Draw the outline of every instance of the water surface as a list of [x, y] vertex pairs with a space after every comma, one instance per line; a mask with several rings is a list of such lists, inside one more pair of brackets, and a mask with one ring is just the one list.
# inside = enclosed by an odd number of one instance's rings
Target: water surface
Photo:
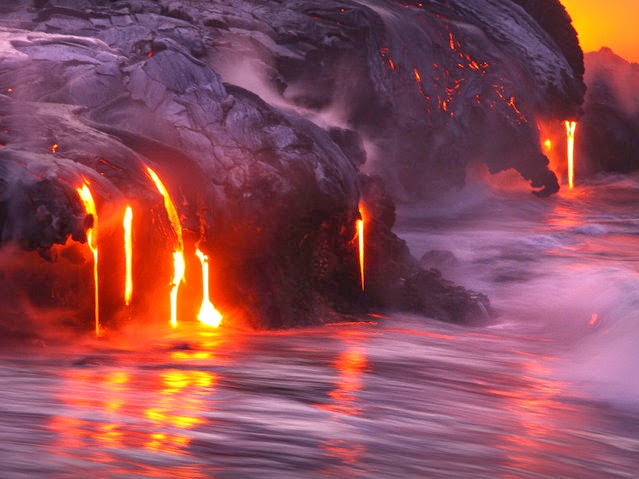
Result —
[[639, 272], [639, 217], [636, 213], [639, 185], [635, 180], [609, 178], [544, 201], [523, 192], [469, 186], [454, 203], [401, 210], [397, 230], [418, 257], [433, 249], [449, 251], [432, 257], [450, 278], [489, 295], [498, 317], [487, 325], [457, 326], [399, 313], [373, 314], [353, 322], [279, 332], [252, 332], [222, 328], [213, 331], [185, 323], [178, 330], [136, 335], [124, 334], [98, 340], [83, 338], [72, 344], [26, 344], [3, 350], [0, 360], [0, 458], [3, 478], [345, 478], [635, 478], [639, 469], [639, 382], [635, 366], [639, 351]]

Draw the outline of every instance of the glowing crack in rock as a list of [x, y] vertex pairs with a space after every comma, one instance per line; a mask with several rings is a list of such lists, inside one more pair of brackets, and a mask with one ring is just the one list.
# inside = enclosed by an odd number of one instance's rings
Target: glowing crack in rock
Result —
[[97, 241], [98, 235], [98, 218], [97, 211], [93, 197], [89, 188], [89, 184], [88, 180], [84, 179], [84, 184], [76, 189], [77, 192], [84, 205], [86, 212], [93, 217], [93, 224], [87, 231], [87, 242], [93, 256], [94, 301], [94, 307], [95, 329], [96, 336], [100, 336], [99, 305], [98, 267], [98, 245]]
[[202, 265], [203, 289], [203, 295], [202, 304], [198, 316], [198, 320], [203, 324], [214, 327], [218, 327], [223, 319], [222, 315], [219, 313], [211, 302], [209, 296], [209, 261], [208, 256], [202, 253], [198, 248], [195, 253]]
[[174, 232], [177, 238], [177, 244], [173, 254], [174, 275], [171, 285], [170, 297], [171, 307], [171, 318], [170, 322], [173, 327], [177, 327], [177, 303], [179, 286], [184, 279], [185, 268], [184, 251], [182, 228], [177, 211], [168, 191], [159, 177], [151, 168], [147, 167], [147, 172], [158, 190], [163, 197], [165, 209]]

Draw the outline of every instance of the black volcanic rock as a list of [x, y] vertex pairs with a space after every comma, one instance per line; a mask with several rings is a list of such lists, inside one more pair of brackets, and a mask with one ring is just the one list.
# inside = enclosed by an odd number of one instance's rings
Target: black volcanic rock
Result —
[[[3, 232], [4, 240], [14, 239], [28, 248], [47, 248], [76, 232], [84, 220], [73, 187], [87, 177], [98, 195], [98, 203], [122, 204], [126, 197], [147, 206], [157, 195], [144, 170], [150, 164], [165, 180], [183, 217], [183, 226], [199, 245], [215, 258], [218, 273], [227, 283], [222, 303], [240, 303], [265, 326], [287, 326], [314, 319], [313, 306], [320, 299], [309, 294], [314, 273], [298, 246], [318, 230], [328, 229], [337, 239], [346, 235], [345, 224], [352, 224], [357, 210], [357, 170], [322, 129], [301, 118], [274, 110], [255, 95], [238, 87], [225, 87], [215, 73], [178, 46], [166, 41], [165, 48], [150, 56], [127, 58], [117, 54], [100, 41], [25, 31], [5, 32], [10, 68], [0, 68], [0, 77], [5, 91], [12, 89], [3, 106], [8, 138], [0, 154], [7, 165], [25, 165], [18, 171], [27, 178], [34, 169], [33, 187], [14, 181], [7, 193], [7, 218]], [[41, 204], [41, 186], [46, 179], [49, 204]], [[69, 218], [59, 213], [54, 221], [47, 209], [73, 211]], [[17, 228], [12, 218], [36, 218], [35, 223], [22, 221]], [[102, 98], [104, 86], [111, 96]], [[24, 77], [38, 80], [25, 83]], [[36, 154], [44, 158], [40, 166]]]
[[[211, 34], [211, 61], [227, 81], [256, 86], [275, 101], [284, 101], [312, 115], [326, 116], [324, 121], [358, 131], [374, 152], [368, 169], [384, 177], [396, 196], [404, 198], [436, 196], [442, 189], [463, 185], [466, 165], [475, 158], [484, 161], [493, 172], [514, 168], [546, 195], [558, 191], [558, 186], [539, 147], [536, 116], [565, 118], [578, 114], [584, 93], [582, 60], [576, 36], [564, 8], [556, 1], [528, 1], [523, 9], [516, 2], [502, 1], [401, 2], [376, 0], [365, 2], [326, 1], [321, 3], [289, 0], [282, 2], [242, 2], [255, 16], [242, 22], [229, 7], [210, 6], [210, 15], [223, 17], [233, 28], [215, 29]], [[237, 52], [242, 54], [242, 68], [234, 68]]]
[[384, 308], [396, 308], [407, 311], [418, 312], [425, 315], [456, 323], [474, 322], [490, 318], [492, 312], [488, 298], [484, 295], [467, 290], [444, 279], [438, 270], [430, 268], [422, 268], [419, 263], [411, 254], [405, 242], [391, 231], [395, 221], [395, 210], [393, 200], [386, 191], [383, 181], [378, 177], [362, 177], [362, 200], [363, 212], [366, 219], [366, 236], [368, 240], [366, 293], [369, 301], [373, 306]]
[[[77, 257], [57, 250], [69, 235], [78, 240], [92, 220], [80, 208], [74, 189], [88, 180], [98, 203], [107, 260], [105, 278], [118, 277], [117, 218], [127, 201], [143, 214], [137, 225], [146, 250], [139, 279], [166, 294], [170, 277], [170, 252], [176, 240], [159, 195], [146, 172], [148, 165], [160, 174], [172, 194], [184, 228], [188, 272], [199, 267], [192, 254], [197, 245], [212, 257], [212, 287], [223, 310], [238, 311], [260, 326], [283, 327], [321, 320], [326, 307], [341, 311], [364, 311], [368, 305], [415, 310], [457, 321], [481, 315], [487, 301], [444, 280], [436, 271], [422, 271], [402, 240], [393, 235], [394, 209], [389, 191], [404, 198], [435, 195], [442, 189], [463, 184], [466, 164], [472, 159], [482, 159], [493, 172], [514, 167], [544, 195], [559, 188], [540, 149], [534, 115], [561, 115], [578, 110], [583, 86], [574, 52], [559, 48], [547, 25], [562, 26], [561, 38], [569, 33], [564, 14], [543, 23], [513, 2], [497, 0], [403, 3], [390, 0], [362, 2], [287, 0], [169, 1], [26, 0], [0, 4], [0, 142], [0, 220], [2, 240], [40, 251], [47, 259]], [[360, 200], [371, 213], [369, 289], [361, 293], [354, 235]], [[359, 173], [362, 162], [367, 171], [379, 174], [383, 182]]]
[[639, 169], [639, 64], [629, 62], [618, 56], [608, 48], [604, 48], [599, 51], [586, 54], [586, 80], [588, 88], [584, 108], [584, 113], [577, 130], [578, 139], [576, 145], [578, 155], [586, 160], [587, 164], [577, 164], [578, 173], [585, 174], [602, 171], [631, 172]]
[[539, 146], [536, 117], [570, 117], [578, 115], [584, 92], [582, 54], [568, 16], [560, 1], [522, 0], [458, 0], [447, 2], [372, 0], [365, 2], [289, 0], [235, 0], [226, 2], [120, 1], [113, 5], [96, 2], [50, 0], [41, 4], [32, 18], [9, 13], [4, 23], [13, 26], [29, 25], [33, 30], [95, 37], [128, 57], [158, 53], [170, 44], [212, 66], [227, 81], [258, 93], [268, 101], [297, 108], [305, 117], [327, 116], [321, 123], [355, 130], [370, 144], [373, 154], [371, 170], [385, 177], [395, 193], [406, 198], [435, 195], [443, 188], [462, 185], [468, 161], [481, 159], [495, 172], [513, 167], [546, 195], [558, 190]]

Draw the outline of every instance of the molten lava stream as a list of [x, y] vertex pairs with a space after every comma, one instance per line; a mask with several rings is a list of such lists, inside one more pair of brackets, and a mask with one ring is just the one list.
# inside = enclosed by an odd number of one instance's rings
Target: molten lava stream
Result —
[[96, 336], [100, 336], [99, 307], [98, 265], [98, 245], [97, 241], [98, 233], [98, 219], [96, 206], [90, 190], [88, 181], [84, 178], [84, 184], [76, 189], [85, 207], [86, 212], [93, 216], [93, 224], [87, 231], [87, 242], [93, 256], [94, 298], [94, 307], [95, 329]]
[[171, 307], [171, 318], [170, 322], [173, 327], [177, 327], [177, 303], [179, 286], [183, 280], [185, 271], [184, 248], [182, 229], [177, 211], [168, 191], [159, 177], [151, 168], [147, 167], [147, 172], [161, 195], [163, 196], [165, 209], [174, 232], [177, 238], [177, 245], [173, 255], [174, 276], [172, 282], [170, 295]]
[[173, 328], [177, 327], [177, 305], [179, 285], [183, 281], [185, 274], [185, 265], [184, 256], [182, 251], [174, 251], [173, 256], [174, 276], [171, 285], [170, 297], [171, 311], [170, 315], [171, 319], [170, 322]]
[[362, 206], [359, 210], [360, 218], [357, 222], [358, 240], [359, 259], [361, 288], [364, 292], [365, 290], [365, 227], [364, 223], [365, 219]]
[[573, 190], [574, 184], [574, 156], [575, 134], [577, 122], [575, 121], [565, 121], [566, 130], [567, 134], [567, 152], [568, 174], [568, 180], [569, 188]]
[[208, 256], [203, 253], [198, 249], [195, 252], [200, 261], [202, 266], [203, 288], [203, 295], [202, 304], [198, 316], [199, 321], [206, 325], [214, 327], [218, 327], [222, 320], [222, 315], [219, 313], [211, 302], [209, 296], [209, 261]]
[[125, 257], [125, 285], [124, 298], [126, 306], [130, 305], [133, 290], [132, 279], [132, 221], [133, 215], [131, 207], [127, 205], [123, 221], [124, 233]]

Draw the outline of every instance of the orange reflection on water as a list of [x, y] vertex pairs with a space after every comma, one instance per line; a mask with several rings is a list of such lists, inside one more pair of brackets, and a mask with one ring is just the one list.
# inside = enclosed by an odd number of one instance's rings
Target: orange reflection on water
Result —
[[547, 225], [553, 227], [562, 229], [566, 228], [570, 228], [583, 225], [584, 223], [583, 217], [578, 213], [577, 209], [572, 206], [562, 203], [558, 203], [554, 208], [547, 221]]
[[366, 357], [358, 348], [345, 351], [339, 355], [335, 363], [336, 368], [339, 373], [339, 378], [336, 384], [336, 388], [329, 393], [329, 397], [334, 401], [332, 405], [325, 406], [325, 409], [335, 412], [352, 416], [356, 416], [360, 414], [361, 410], [356, 396], [358, 391], [363, 388], [362, 373], [366, 371], [367, 365]]
[[562, 229], [585, 225], [586, 221], [583, 211], [588, 209], [588, 204], [592, 199], [592, 192], [586, 188], [579, 188], [577, 189], [562, 189], [555, 201], [552, 209], [548, 215], [545, 223], [549, 226]]
[[333, 363], [338, 376], [335, 384], [335, 388], [327, 394], [333, 403], [317, 405], [321, 409], [332, 412], [352, 416], [356, 416], [361, 413], [360, 402], [357, 397], [357, 393], [363, 388], [363, 374], [369, 370], [367, 358], [365, 353], [359, 344], [359, 340], [364, 339], [367, 334], [353, 330], [337, 330], [337, 336], [344, 341], [345, 348], [336, 358]]
[[73, 457], [74, 455], [71, 451], [85, 447], [91, 440], [89, 431], [85, 427], [86, 421], [82, 419], [70, 416], [54, 416], [49, 425], [49, 429], [56, 433], [58, 437], [59, 454], [66, 456]]
[[362, 455], [365, 451], [365, 447], [361, 444], [341, 439], [335, 439], [324, 442], [321, 447], [331, 456], [339, 459], [344, 463], [353, 465], [358, 463]]
[[[206, 406], [203, 401], [200, 394], [183, 394], [190, 389], [195, 390], [208, 389], [214, 385], [215, 377], [210, 373], [202, 371], [169, 370], [162, 373], [161, 378], [163, 387], [155, 407], [145, 409], [144, 414], [149, 421], [154, 424], [156, 428], [163, 430], [180, 429], [191, 429], [204, 423], [205, 419], [198, 414], [204, 410]], [[144, 446], [148, 449], [155, 451], [168, 451], [178, 454], [190, 441], [190, 437], [179, 434], [170, 434], [162, 432], [153, 434]]]
[[172, 359], [177, 360], [209, 360], [214, 358], [216, 356], [212, 352], [206, 351], [175, 351], [171, 353]]
[[217, 379], [215, 374], [205, 371], [185, 369], [168, 369], [129, 372], [123, 369], [106, 370], [98, 368], [86, 370], [69, 370], [59, 398], [69, 408], [69, 412], [52, 418], [49, 428], [57, 435], [56, 454], [73, 458], [82, 457], [87, 461], [100, 463], [109, 468], [109, 473], [126, 477], [171, 477], [180, 479], [208, 477], [192, 467], [163, 469], [148, 466], [153, 460], [144, 460], [144, 475], [135, 470], [138, 466], [130, 457], [144, 453], [161, 454], [163, 458], [185, 456], [192, 437], [189, 431], [206, 423], [204, 412], [210, 410], [211, 402], [206, 399], [214, 390]]
[[[328, 393], [330, 404], [316, 404], [318, 408], [333, 414], [333, 420], [339, 429], [345, 417], [352, 417], [361, 416], [363, 412], [362, 403], [358, 395], [365, 385], [364, 374], [370, 369], [367, 357], [364, 350], [359, 344], [359, 340], [363, 339], [362, 333], [351, 330], [338, 330], [337, 334], [339, 338], [343, 340], [345, 348], [340, 352], [332, 363], [337, 373], [335, 388]], [[320, 446], [328, 456], [338, 461], [349, 468], [349, 477], [360, 477], [363, 473], [361, 466], [362, 458], [366, 450], [365, 446], [357, 441], [350, 440], [344, 436], [324, 441]], [[342, 468], [334, 471], [329, 465], [325, 472], [329, 475], [338, 477], [345, 472]]]
[[[564, 474], [574, 472], [578, 478], [580, 471], [572, 470], [570, 465], [563, 466], [553, 459], [564, 452], [563, 439], [570, 431], [560, 429], [562, 424], [575, 424], [577, 409], [562, 401], [560, 396], [566, 389], [567, 385], [553, 378], [543, 358], [521, 353], [526, 359], [521, 363], [522, 370], [520, 376], [490, 384], [493, 388], [485, 391], [499, 398], [504, 404], [499, 408], [514, 420], [514, 426], [505, 430], [499, 445], [506, 454], [505, 470], [513, 472], [495, 476], [508, 479], [519, 477], [518, 472], [524, 472], [545, 477], [569, 477]], [[550, 360], [554, 358], [544, 358]]]

